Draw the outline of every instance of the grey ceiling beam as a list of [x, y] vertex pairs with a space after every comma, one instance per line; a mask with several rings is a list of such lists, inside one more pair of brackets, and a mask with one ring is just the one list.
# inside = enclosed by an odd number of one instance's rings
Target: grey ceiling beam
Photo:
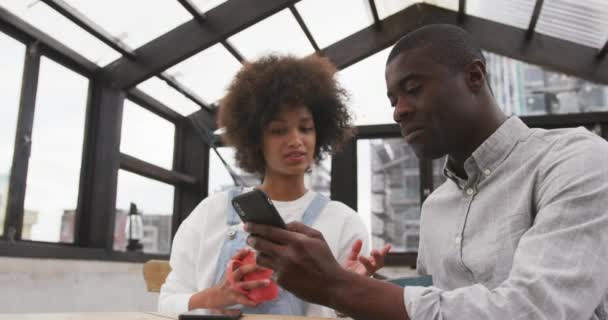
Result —
[[167, 83], [171, 87], [180, 93], [203, 109], [213, 112], [213, 108], [203, 101], [203, 99], [195, 93], [185, 86], [183, 85], [172, 76], [165, 73], [162, 73], [157, 76]]
[[530, 20], [528, 28], [526, 32], [526, 39], [530, 39], [533, 37], [537, 23], [541, 13], [544, 0], [537, 0]]
[[166, 120], [176, 124], [186, 118], [180, 114], [167, 106], [153, 97], [149, 95], [141, 90], [136, 88], [132, 88], [126, 92], [127, 98], [131, 100], [143, 108], [165, 119]]
[[221, 43], [227, 51], [228, 50], [240, 63], [244, 63], [246, 60], [240, 52], [227, 40], [222, 40]]
[[313, 48], [314, 48], [315, 52], [320, 52], [320, 48], [319, 47], [303, 19], [298, 11], [295, 6], [296, 5], [290, 5], [289, 8], [292, 14], [297, 21]]
[[74, 8], [62, 0], [41, 0], [41, 1], [66, 18], [93, 36], [124, 56], [130, 59], [135, 59], [136, 57], [132, 50], [91, 20]]
[[464, 22], [464, 20], [466, 16], [466, 0], [459, 0], [458, 13], [458, 20], [460, 23]]
[[376, 5], [375, 0], [369, 0], [369, 4], [370, 8], [373, 18], [374, 22], [374, 26], [376, 26], [376, 28], [381, 28], [381, 21], [379, 17]]
[[[203, 24], [206, 22], [206, 17], [205, 13], [201, 12], [190, 0], [178, 0], [183, 7], [200, 23]], [[243, 63], [244, 59], [241, 53], [233, 46], [226, 40], [222, 40], [221, 43], [224, 47], [226, 49], [241, 63]]]
[[126, 58], [121, 58], [107, 66], [103, 70], [104, 76], [109, 79], [114, 87], [123, 89], [132, 87], [152, 76], [161, 72], [166, 69], [219, 42], [299, 1], [297, 0], [229, 0], [206, 12], [204, 25], [194, 18], [146, 44], [136, 50], [138, 58], [136, 62]]
[[608, 40], [603, 47], [598, 53], [597, 58], [601, 60], [602, 59], [606, 56], [606, 54], [608, 51]]
[[206, 18], [205, 14], [198, 9], [190, 0], [178, 0], [179, 3], [196, 19], [200, 22], [204, 22]]
[[[602, 84], [608, 85], [608, 60], [597, 60], [598, 49], [537, 33], [532, 40], [526, 40], [526, 31], [506, 25], [472, 16], [467, 16], [465, 22], [461, 26], [475, 37], [483, 49], [511, 58], [546, 67], [567, 74]], [[458, 25], [458, 12], [453, 11], [426, 4], [418, 4], [409, 7], [383, 20], [383, 28], [379, 30], [371, 26], [335, 43], [324, 49], [325, 54], [341, 69], [345, 68], [375, 53], [392, 45], [402, 36], [422, 26], [437, 23], [453, 24]]]

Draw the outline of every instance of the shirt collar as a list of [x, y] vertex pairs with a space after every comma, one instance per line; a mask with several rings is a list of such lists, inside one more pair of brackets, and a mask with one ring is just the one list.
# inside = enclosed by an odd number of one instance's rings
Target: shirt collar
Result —
[[[526, 139], [531, 134], [531, 130], [518, 117], [512, 116], [505, 121], [496, 131], [479, 146], [465, 162], [465, 169], [470, 177], [473, 173], [469, 171], [474, 167], [482, 171], [493, 172], [511, 152], [518, 142]], [[460, 186], [464, 185], [464, 179], [458, 177], [453, 169], [452, 163], [448, 157], [444, 166], [444, 173], [446, 177], [452, 179], [456, 184]]]

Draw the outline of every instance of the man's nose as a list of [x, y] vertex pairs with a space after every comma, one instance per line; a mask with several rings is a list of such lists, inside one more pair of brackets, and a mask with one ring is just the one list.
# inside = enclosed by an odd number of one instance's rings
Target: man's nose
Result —
[[402, 98], [400, 98], [394, 108], [393, 115], [394, 121], [398, 123], [402, 121], [406, 120], [414, 113], [415, 109], [412, 105]]

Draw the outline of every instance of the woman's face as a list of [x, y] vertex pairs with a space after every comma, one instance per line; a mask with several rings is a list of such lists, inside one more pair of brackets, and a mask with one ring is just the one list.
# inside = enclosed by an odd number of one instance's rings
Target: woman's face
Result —
[[314, 160], [314, 155], [316, 140], [316, 129], [313, 117], [308, 108], [303, 105], [283, 107], [280, 112], [263, 130], [263, 149], [266, 165], [266, 175], [272, 174], [287, 175], [303, 175], [307, 169], [311, 166]]

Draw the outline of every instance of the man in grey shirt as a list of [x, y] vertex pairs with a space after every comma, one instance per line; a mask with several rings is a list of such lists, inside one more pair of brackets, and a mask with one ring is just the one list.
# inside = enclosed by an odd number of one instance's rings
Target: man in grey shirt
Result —
[[445, 170], [448, 180], [427, 198], [422, 207], [418, 272], [433, 275], [434, 287], [400, 287], [346, 272], [336, 263], [319, 232], [299, 224], [290, 224], [287, 231], [259, 225], [246, 225], [247, 230], [256, 235], [249, 238], [248, 243], [261, 252], [258, 263], [276, 270], [278, 283], [305, 300], [329, 306], [358, 319], [523, 319], [572, 320], [607, 319], [608, 298], [608, 142], [583, 129], [542, 130], [528, 128], [519, 118], [503, 115], [487, 83], [484, 57], [473, 39], [459, 27], [433, 24], [408, 34], [395, 45], [389, 56], [386, 69], [387, 94], [394, 109], [394, 120], [400, 125], [404, 137], [421, 159], [435, 159], [448, 154]]

